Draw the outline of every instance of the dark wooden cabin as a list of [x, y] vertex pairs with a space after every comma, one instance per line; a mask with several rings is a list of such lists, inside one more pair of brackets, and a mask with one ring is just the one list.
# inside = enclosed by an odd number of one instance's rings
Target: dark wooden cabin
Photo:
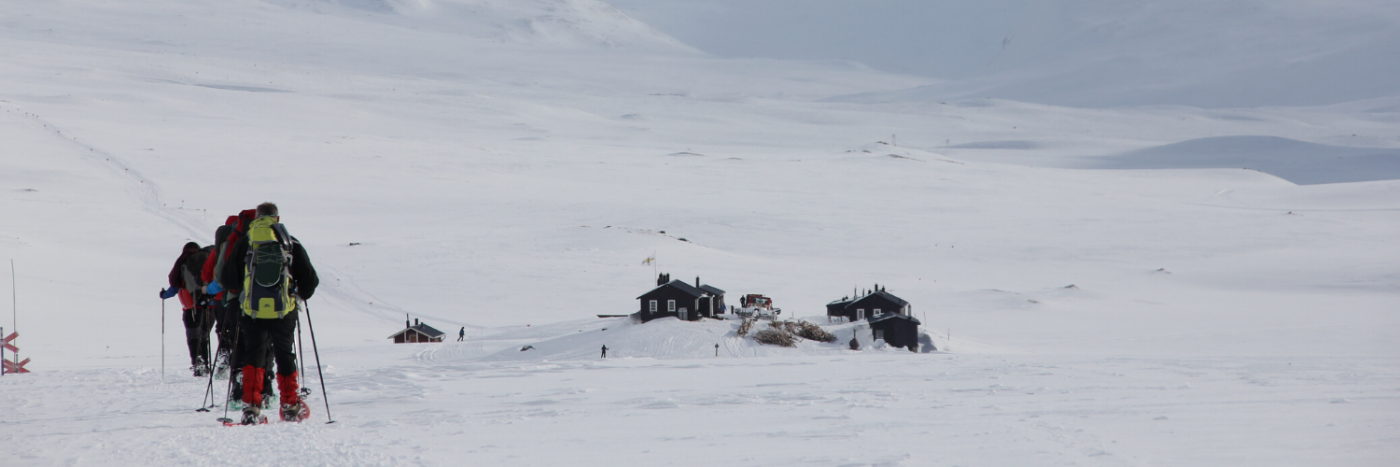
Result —
[[441, 342], [447, 334], [423, 323], [418, 323], [415, 318], [415, 324], [389, 337], [389, 338], [394, 339], [394, 343], [424, 343]]
[[723, 290], [707, 285], [700, 284], [698, 276], [694, 286], [679, 280], [669, 280], [669, 274], [663, 274], [658, 277], [658, 286], [638, 298], [640, 307], [639, 312], [640, 322], [666, 317], [675, 317], [683, 320], [694, 321], [704, 317], [715, 317], [726, 309]]
[[883, 339], [890, 346], [901, 348], [907, 348], [913, 351], [917, 351], [919, 346], [918, 337], [918, 328], [921, 323], [917, 318], [903, 314], [890, 312], [877, 315], [867, 319], [875, 340]]
[[827, 304], [827, 314], [829, 318], [842, 317], [848, 322], [852, 322], [870, 318], [883, 313], [894, 313], [908, 316], [911, 312], [911, 305], [906, 301], [885, 291], [877, 285], [874, 290], [853, 298], [848, 297]]

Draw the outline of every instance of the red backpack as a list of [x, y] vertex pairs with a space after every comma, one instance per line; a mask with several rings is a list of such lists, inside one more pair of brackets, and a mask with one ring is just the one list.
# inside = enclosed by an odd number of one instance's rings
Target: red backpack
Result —
[[[248, 209], [240, 212], [234, 225], [234, 229], [224, 244], [223, 250], [214, 267], [213, 276], [225, 290], [230, 290], [230, 287], [238, 287], [241, 285], [231, 284], [224, 284], [223, 278], [224, 278], [223, 272], [224, 266], [235, 244], [241, 239], [245, 238], [251, 221], [257, 217], [255, 209]], [[231, 220], [235, 216], [230, 216]]]

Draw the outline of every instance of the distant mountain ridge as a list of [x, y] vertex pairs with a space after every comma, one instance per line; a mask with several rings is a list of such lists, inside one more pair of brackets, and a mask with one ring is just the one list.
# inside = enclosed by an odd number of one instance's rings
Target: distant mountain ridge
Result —
[[881, 70], [929, 77], [928, 86], [839, 97], [837, 101], [866, 103], [948, 101], [984, 97], [1078, 107], [1108, 107], [1150, 105], [1183, 105], [1203, 107], [1307, 106], [1400, 95], [1400, 59], [1400, 1], [1352, 0], [1334, 2], [1249, 0], [1226, 2], [1199, 0], [1152, 2], [1130, 0], [1074, 1], [989, 0], [975, 3], [952, 0], [875, 0], [861, 3], [838, 0], [612, 0], [613, 4], [685, 42], [718, 56], [856, 61]]
[[593, 0], [275, 0], [261, 0], [281, 7], [378, 20], [415, 28], [427, 28], [504, 41], [569, 48], [594, 46], [663, 51], [693, 51], [690, 47], [623, 13], [610, 5]]

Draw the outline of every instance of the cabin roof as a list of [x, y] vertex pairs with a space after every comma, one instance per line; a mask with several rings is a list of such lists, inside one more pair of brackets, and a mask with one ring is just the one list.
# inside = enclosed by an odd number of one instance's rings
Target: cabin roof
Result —
[[419, 323], [419, 324], [406, 328], [393, 335], [389, 336], [389, 338], [394, 338], [404, 334], [410, 331], [416, 331], [432, 338], [443, 337], [447, 334], [424, 323]]
[[850, 301], [847, 305], [848, 307], [857, 303], [876, 296], [881, 297], [902, 307], [903, 306], [908, 305], [908, 302], [883, 290], [877, 290], [870, 293]]
[[890, 312], [892, 313], [883, 313], [867, 319], [869, 324], [875, 324], [887, 321], [899, 319], [900, 320], [904, 320], [917, 326], [922, 324], [918, 319], [911, 316]]
[[705, 283], [698, 288], [715, 296], [724, 295], [725, 291], [709, 285]]
[[694, 297], [702, 297], [708, 293], [683, 281], [678, 280], [674, 280], [668, 283], [659, 286], [636, 298], [640, 299], [656, 291], [666, 287], [674, 287], [683, 292]]
[[853, 301], [848, 298], [842, 298], [844, 299], [835, 300], [827, 304], [827, 306], [837, 305], [844, 306], [849, 304]]

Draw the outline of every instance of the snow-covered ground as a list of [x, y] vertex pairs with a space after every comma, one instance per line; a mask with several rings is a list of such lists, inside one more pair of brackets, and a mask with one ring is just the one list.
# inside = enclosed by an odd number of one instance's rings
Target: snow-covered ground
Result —
[[[0, 439], [7, 465], [543, 465], [1388, 465], [1400, 455], [1400, 315], [1400, 180], [1400, 96], [1386, 89], [1359, 97], [1333, 89], [1253, 107], [1059, 107], [1062, 87], [1019, 101], [976, 98], [929, 100], [927, 91], [949, 83], [925, 74], [893, 74], [856, 63], [735, 57], [676, 39], [658, 22], [592, 0], [221, 0], [118, 2], [55, 0], [7, 3], [0, 26], [0, 259], [15, 259], [20, 348], [34, 374], [0, 377]], [[276, 200], [289, 227], [305, 244], [324, 284], [310, 303], [335, 422], [227, 429], [196, 409], [205, 384], [186, 375], [177, 304], [164, 309], [166, 376], [161, 380], [161, 305], [156, 293], [184, 241], [208, 244], [225, 215]], [[594, 315], [630, 313], [654, 282], [652, 255], [660, 270], [740, 294], [764, 293], [790, 314], [822, 323], [825, 303], [877, 283], [908, 301], [942, 351], [928, 353], [804, 343], [794, 350], [760, 346], [732, 335], [731, 322], [631, 324]], [[1382, 23], [1393, 17], [1390, 4], [1356, 2], [1301, 29], [1287, 44], [1314, 43], [1331, 58], [1388, 40], [1349, 26], [1357, 10]], [[393, 345], [386, 337], [401, 329], [405, 313], [468, 340], [437, 345]], [[1058, 73], [1026, 62], [985, 82]], [[1144, 48], [1181, 32], [1144, 27], [1133, 35]], [[1112, 60], [1097, 46], [1071, 47], [1078, 60]], [[313, 377], [313, 420], [325, 421], [325, 402]], [[1239, 12], [1241, 36], [1265, 28]], [[1163, 96], [1191, 88], [1182, 77]]]

